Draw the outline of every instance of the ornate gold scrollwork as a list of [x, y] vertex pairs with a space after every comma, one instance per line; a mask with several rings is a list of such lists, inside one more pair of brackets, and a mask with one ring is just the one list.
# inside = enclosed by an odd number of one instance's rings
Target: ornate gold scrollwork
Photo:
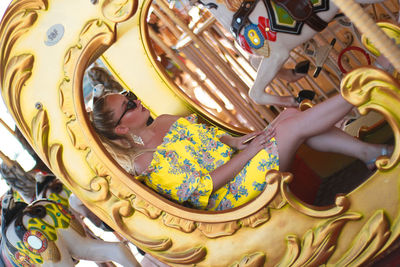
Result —
[[[11, 4], [8, 11], [4, 16], [1, 23], [6, 26], [2, 28], [0, 34], [0, 42], [3, 46], [0, 58], [0, 79], [1, 88], [9, 88], [9, 91], [2, 90], [3, 94], [3, 98], [8, 106], [13, 112], [14, 118], [27, 139], [31, 141], [29, 133], [29, 129], [22, 116], [22, 111], [20, 105], [19, 99], [23, 85], [28, 80], [31, 75], [31, 71], [33, 67], [34, 59], [33, 54], [23, 54], [10, 58], [12, 54], [13, 48], [18, 39], [34, 24], [38, 16], [36, 11], [47, 9], [48, 3], [45, 0], [41, 1], [21, 1]], [[3, 92], [9, 92], [6, 94]]]
[[193, 248], [188, 250], [184, 252], [172, 253], [160, 253], [157, 255], [161, 258], [160, 259], [166, 262], [177, 264], [191, 264], [199, 262], [205, 257], [207, 253], [205, 247], [201, 246], [202, 247]]
[[269, 208], [265, 207], [256, 213], [252, 215], [241, 220], [242, 226], [246, 227], [250, 227], [254, 228], [268, 221], [270, 218]]
[[[343, 97], [352, 104], [358, 107], [361, 114], [365, 114], [370, 110], [375, 110], [381, 113], [385, 118], [392, 128], [395, 138], [397, 144], [400, 140], [400, 109], [399, 105], [400, 97], [400, 85], [391, 75], [379, 69], [362, 67], [351, 72], [341, 81], [341, 88]], [[399, 146], [395, 146], [394, 150], [390, 159], [387, 157], [382, 157], [375, 162], [379, 170], [389, 170], [398, 164], [400, 160], [400, 151]]]
[[187, 233], [193, 232], [196, 228], [196, 226], [194, 222], [176, 217], [168, 214], [165, 214], [163, 217], [163, 221], [165, 225], [170, 227], [175, 228], [184, 232]]
[[[287, 249], [286, 254], [282, 259], [278, 266], [318, 266], [326, 262], [333, 253], [336, 245], [337, 239], [345, 223], [352, 220], [357, 220], [361, 218], [361, 215], [356, 213], [348, 213], [332, 219], [328, 220], [317, 227], [306, 232], [300, 246], [298, 238], [295, 236], [289, 236], [287, 239]], [[336, 265], [339, 266], [347, 266], [345, 265]]]
[[292, 194], [287, 184], [290, 183], [293, 178], [293, 174], [287, 174], [282, 180], [280, 186], [280, 192], [284, 200], [286, 200], [288, 204], [298, 211], [309, 216], [319, 218], [327, 218], [335, 216], [343, 213], [349, 208], [350, 204], [346, 196], [341, 195], [337, 196], [335, 201], [335, 205], [327, 207], [318, 207], [307, 204], [302, 201]]
[[147, 202], [141, 198], [137, 196], [136, 197], [133, 201], [133, 207], [138, 211], [144, 214], [148, 217], [152, 219], [156, 219], [157, 218], [161, 215], [162, 211], [162, 210], [155, 207]]
[[384, 245], [388, 239], [390, 235], [389, 223], [385, 215], [383, 210], [378, 210], [368, 221], [361, 230], [355, 240], [354, 244], [351, 248], [334, 266], [350, 266], [348, 265], [359, 266], [369, 261]]
[[241, 262], [236, 262], [231, 265], [231, 267], [245, 267], [260, 266], [264, 266], [266, 260], [266, 256], [265, 253], [261, 252], [256, 252], [249, 255], [247, 255], [243, 257], [240, 261]]
[[102, 14], [108, 19], [116, 23], [125, 21], [135, 14], [138, 5], [138, 1], [134, 0], [104, 0], [101, 6], [102, 8]]
[[233, 234], [240, 228], [240, 224], [235, 221], [231, 221], [233, 222], [213, 223], [198, 223], [198, 228], [203, 234], [209, 238], [215, 238], [224, 236], [228, 236]]

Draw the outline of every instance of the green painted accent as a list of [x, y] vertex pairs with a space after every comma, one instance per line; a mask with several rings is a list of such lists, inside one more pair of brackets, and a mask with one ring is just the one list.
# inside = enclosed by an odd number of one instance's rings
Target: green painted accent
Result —
[[70, 221], [61, 220], [61, 224], [63, 228], [68, 228], [70, 223], [68, 222]]
[[58, 217], [62, 214], [58, 212], [56, 213], [57, 217]]
[[44, 230], [47, 228], [45, 227], [47, 226], [43, 225], [40, 227]]
[[[292, 18], [286, 10], [282, 7], [278, 6], [275, 2], [271, 1], [272, 7], [273, 7], [277, 22], [276, 20], [277, 25], [294, 26], [296, 22]], [[322, 4], [322, 0], [311, 0], [313, 6], [319, 6]]]

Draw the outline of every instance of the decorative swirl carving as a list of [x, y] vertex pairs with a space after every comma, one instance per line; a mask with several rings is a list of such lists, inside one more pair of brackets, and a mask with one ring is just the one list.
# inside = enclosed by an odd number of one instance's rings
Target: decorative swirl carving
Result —
[[165, 214], [163, 217], [163, 221], [165, 225], [170, 227], [178, 229], [186, 233], [188, 233], [193, 232], [196, 228], [196, 226], [194, 222], [176, 217], [168, 214]]
[[114, 204], [112, 208], [112, 214], [115, 221], [119, 227], [123, 228], [123, 224], [121, 220], [121, 216], [124, 217], [128, 217], [132, 215], [134, 210], [133, 209], [128, 200], [120, 200]]
[[234, 234], [240, 227], [239, 223], [235, 221], [231, 221], [233, 222], [215, 223], [198, 223], [198, 228], [203, 234], [209, 238], [216, 238], [224, 236], [228, 236]]
[[[330, 219], [316, 228], [306, 232], [301, 243], [301, 249], [297, 237], [292, 235], [287, 238], [288, 243], [288, 247], [285, 255], [278, 266], [318, 266], [326, 262], [333, 253], [336, 245], [337, 239], [345, 223], [352, 220], [357, 220], [361, 218], [361, 215], [356, 213], [348, 213], [336, 218]], [[338, 264], [337, 266], [347, 266]]]
[[75, 148], [76, 148], [79, 150], [86, 150], [88, 147], [86, 143], [84, 142], [85, 140], [83, 133], [80, 129], [79, 125], [76, 120], [72, 120], [67, 123], [67, 131], [69, 135], [71, 141]]
[[34, 146], [36, 149], [36, 151], [40, 151], [41, 156], [42, 154], [42, 159], [49, 165], [48, 143], [49, 124], [48, 119], [47, 113], [44, 109], [39, 109], [37, 113], [33, 119], [31, 124], [32, 134], [32, 138]]
[[343, 195], [338, 195], [335, 201], [335, 205], [326, 207], [318, 207], [307, 204], [299, 199], [291, 193], [289, 188], [287, 184], [290, 183], [293, 178], [293, 175], [287, 175], [281, 183], [281, 193], [283, 197], [289, 204], [291, 206], [298, 211], [309, 216], [319, 218], [327, 218], [335, 216], [341, 214], [347, 210], [350, 205], [349, 201], [347, 197]]
[[265, 253], [261, 252], [256, 252], [249, 255], [247, 255], [243, 257], [240, 261], [241, 262], [236, 262], [231, 265], [231, 267], [245, 267], [260, 266], [264, 266], [266, 260], [266, 256]]
[[265, 207], [256, 213], [241, 220], [242, 226], [246, 227], [250, 227], [254, 228], [268, 221], [270, 218], [269, 208]]
[[387, 219], [383, 210], [378, 210], [368, 221], [361, 230], [355, 240], [354, 244], [350, 250], [334, 265], [337, 266], [360, 266], [365, 263], [366, 263], [381, 249], [388, 239], [390, 235], [389, 223]]
[[[379, 112], [384, 116], [386, 120], [391, 126], [397, 143], [400, 141], [400, 115], [400, 109], [399, 105], [400, 99], [400, 84], [389, 74], [379, 69], [363, 67], [355, 70], [346, 75], [341, 84], [342, 95], [347, 101], [356, 106], [357, 106], [361, 114], [365, 114], [370, 110], [375, 110]], [[391, 169], [399, 163], [400, 157], [400, 150], [399, 146], [396, 146], [390, 159], [387, 157], [380, 157], [376, 162], [376, 166], [381, 170], [387, 170]]]
[[135, 14], [136, 10], [137, 10], [138, 2], [137, 0], [105, 0], [102, 4], [102, 14], [108, 19], [116, 23], [125, 21]]
[[197, 247], [199, 248], [194, 248], [187, 250], [189, 251], [174, 253], [159, 253], [158, 256], [161, 260], [167, 262], [177, 264], [192, 264], [200, 262], [205, 256], [206, 256], [207, 252], [205, 247]]
[[133, 202], [133, 207], [138, 211], [144, 214], [148, 217], [152, 219], [156, 219], [157, 218], [161, 215], [162, 211], [162, 210], [157, 208], [150, 204], [148, 202], [137, 196], [136, 197]]
[[96, 177], [90, 181], [90, 188], [93, 189], [89, 192], [87, 192], [88, 196], [88, 198], [95, 202], [100, 201], [104, 201], [108, 199], [109, 199], [110, 195], [109, 190], [109, 185], [108, 180], [104, 177]]
[[3, 98], [7, 105], [13, 112], [14, 118], [25, 136], [30, 141], [29, 129], [23, 118], [19, 100], [23, 86], [31, 75], [31, 71], [33, 67], [34, 59], [33, 55], [29, 54], [25, 54], [13, 57], [9, 60], [12, 54], [13, 48], [15, 44], [22, 35], [26, 33], [31, 26], [36, 22], [38, 16], [36, 11], [39, 10], [47, 9], [48, 4], [46, 0], [38, 1], [26, 1], [21, 0], [11, 4], [2, 19], [2, 26], [0, 30], [0, 84], [3, 91], [8, 91], [8, 94], [3, 94]]

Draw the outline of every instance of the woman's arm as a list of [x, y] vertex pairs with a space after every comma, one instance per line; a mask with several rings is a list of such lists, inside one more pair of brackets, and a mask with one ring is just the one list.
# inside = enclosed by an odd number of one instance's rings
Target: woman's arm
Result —
[[212, 179], [213, 183], [213, 192], [214, 192], [226, 184], [232, 179], [243, 169], [247, 162], [255, 156], [260, 150], [265, 148], [272, 144], [268, 142], [274, 135], [274, 131], [261, 131], [237, 138], [236, 141], [228, 138], [221, 137], [221, 142], [223, 142], [222, 138], [226, 141], [237, 142], [243, 141], [254, 135], [258, 135], [250, 143], [246, 144], [239, 143], [237, 145], [244, 148], [241, 152], [234, 156], [227, 162], [209, 173]]

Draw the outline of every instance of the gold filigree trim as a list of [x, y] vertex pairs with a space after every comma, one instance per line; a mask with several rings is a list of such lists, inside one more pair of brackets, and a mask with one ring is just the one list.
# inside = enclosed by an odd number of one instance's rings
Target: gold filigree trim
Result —
[[124, 228], [124, 225], [121, 217], [128, 217], [132, 215], [134, 211], [131, 205], [130, 206], [130, 201], [126, 200], [122, 200], [118, 199], [118, 201], [113, 204], [111, 208], [112, 217], [117, 225], [122, 229]]
[[391, 233], [389, 227], [389, 223], [387, 219], [383, 210], [378, 210], [366, 223], [359, 233], [355, 239], [354, 245], [347, 252], [334, 266], [360, 266], [363, 264], [368, 262], [385, 244], [389, 237]]
[[12, 55], [13, 48], [18, 39], [22, 37], [36, 21], [38, 17], [37, 10], [43, 10], [48, 8], [48, 1], [40, 1], [22, 0], [11, 3], [3, 17], [1, 22], [0, 35], [0, 82], [3, 98], [9, 109], [11, 109], [15, 119], [25, 137], [32, 143], [28, 126], [24, 120], [19, 100], [23, 86], [31, 75], [31, 71], [33, 67], [34, 59], [33, 55], [27, 54], [16, 56], [9, 60]]
[[45, 162], [45, 163], [49, 164], [48, 138], [49, 130], [49, 123], [47, 113], [44, 109], [40, 109], [37, 113], [32, 120], [31, 126], [32, 132], [32, 136], [33, 144], [36, 149], [36, 151], [40, 151], [42, 158]]
[[205, 247], [196, 247], [198, 248], [193, 248], [188, 250], [184, 252], [170, 253], [160, 253], [156, 255], [162, 260], [162, 261], [177, 264], [192, 264], [197, 263], [204, 259], [205, 255], [206, 256], [207, 252]]
[[198, 223], [198, 228], [206, 237], [211, 238], [217, 238], [219, 237], [233, 235], [240, 227], [239, 223], [235, 221], [231, 221], [233, 222], [215, 223]]
[[109, 183], [106, 177], [98, 177], [100, 176], [93, 178], [90, 182], [90, 188], [91, 190], [86, 193], [86, 195], [90, 200], [95, 202], [108, 200], [110, 196], [109, 187]]
[[188, 233], [193, 232], [196, 228], [196, 226], [194, 222], [176, 217], [168, 214], [165, 214], [163, 217], [163, 223], [167, 226], [177, 229], [186, 233]]
[[34, 56], [30, 54], [22, 54], [24, 55], [15, 56], [6, 64], [4, 76], [1, 77], [2, 81], [1, 85], [3, 90], [3, 96], [5, 101], [7, 105], [12, 111], [15, 120], [20, 127], [25, 136], [29, 136], [29, 129], [23, 117], [23, 113], [20, 104], [20, 99], [22, 91], [26, 82], [30, 77], [32, 73], [31, 71], [33, 67], [34, 61]]
[[131, 234], [131, 235], [133, 239], [141, 248], [153, 251], [163, 251], [167, 250], [172, 246], [172, 242], [170, 238], [156, 240], [145, 238], [138, 237], [136, 233]]
[[134, 0], [104, 0], [104, 1], [101, 6], [102, 10], [102, 14], [108, 19], [116, 23], [125, 21], [126, 20], [133, 16], [136, 12], [138, 4], [138, 1]]
[[252, 215], [241, 220], [241, 222], [242, 226], [246, 227], [250, 227], [254, 228], [263, 224], [269, 220], [270, 218], [269, 208], [266, 207], [264, 208]]
[[285, 254], [282, 258], [279, 264], [276, 265], [276, 267], [284, 267], [293, 266], [293, 264], [296, 260], [298, 256], [300, 253], [301, 248], [300, 247], [299, 241], [297, 237], [292, 235], [290, 235], [286, 237], [287, 249]]
[[241, 262], [236, 262], [231, 265], [231, 267], [253, 267], [264, 266], [266, 260], [266, 256], [265, 253], [261, 252], [256, 252], [249, 255], [244, 256], [240, 261]]
[[[379, 112], [384, 116], [386, 120], [391, 126], [397, 143], [399, 143], [400, 139], [400, 84], [389, 74], [379, 69], [371, 68], [358, 68], [345, 76], [341, 83], [341, 88], [343, 97], [352, 104], [359, 107], [358, 108], [361, 114], [365, 114], [370, 110], [375, 110]], [[400, 147], [395, 145], [391, 158], [386, 157], [382, 157], [376, 161], [376, 166], [381, 170], [388, 170], [399, 164], [400, 158]]]
[[133, 207], [138, 211], [144, 214], [148, 217], [152, 219], [156, 219], [157, 218], [161, 215], [162, 211], [162, 210], [157, 208], [141, 198], [137, 196], [136, 197], [133, 201]]
[[[345, 223], [349, 221], [361, 219], [361, 215], [356, 213], [348, 213], [341, 216], [328, 220], [320, 225], [315, 229], [311, 229], [306, 232], [301, 243], [301, 248], [300, 250], [298, 238], [293, 235], [287, 238], [287, 243], [288, 247], [285, 255], [278, 266], [319, 266], [328, 260], [335, 250], [338, 237]], [[338, 264], [337, 266], [347, 266]]]
[[77, 122], [76, 120], [72, 120], [67, 123], [67, 131], [71, 141], [75, 148], [79, 150], [84, 150], [88, 148], [87, 144], [84, 142], [85, 140], [83, 133], [80, 129], [80, 127]]
[[343, 195], [338, 195], [335, 201], [335, 205], [326, 207], [318, 207], [307, 204], [299, 199], [294, 195], [291, 192], [288, 186], [288, 182], [289, 184], [293, 178], [293, 175], [287, 175], [281, 183], [281, 193], [283, 197], [287, 202], [291, 206], [296, 210], [304, 214], [312, 217], [321, 218], [327, 218], [339, 215], [349, 209], [350, 203], [347, 197]]

